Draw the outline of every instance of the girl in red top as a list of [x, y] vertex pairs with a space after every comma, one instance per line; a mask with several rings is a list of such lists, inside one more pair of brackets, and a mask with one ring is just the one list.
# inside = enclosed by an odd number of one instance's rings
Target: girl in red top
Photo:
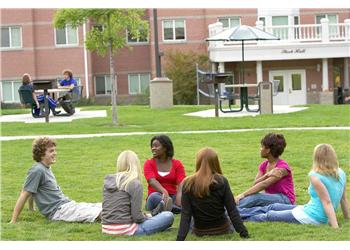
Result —
[[144, 174], [148, 184], [148, 195], [146, 205], [146, 209], [151, 212], [153, 216], [163, 211], [171, 211], [174, 213], [181, 213], [181, 198], [182, 182], [185, 177], [185, 172], [184, 167], [180, 161], [173, 158], [174, 154], [174, 150], [172, 142], [168, 136], [164, 135], [160, 135], [152, 138], [150, 144], [153, 158], [148, 160], [144, 163]]

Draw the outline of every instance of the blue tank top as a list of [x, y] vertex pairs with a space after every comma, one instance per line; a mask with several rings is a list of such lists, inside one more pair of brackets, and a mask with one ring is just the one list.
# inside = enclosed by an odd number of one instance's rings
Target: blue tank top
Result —
[[[309, 172], [309, 176], [315, 176], [321, 181], [328, 191], [334, 210], [338, 208], [344, 189], [346, 182], [346, 175], [340, 167], [338, 170], [339, 179], [329, 176], [322, 175], [313, 171]], [[311, 218], [321, 223], [328, 223], [328, 218], [324, 210], [321, 200], [318, 195], [313, 185], [310, 183], [308, 190], [310, 196], [310, 200], [307, 204], [303, 206], [303, 211]]]

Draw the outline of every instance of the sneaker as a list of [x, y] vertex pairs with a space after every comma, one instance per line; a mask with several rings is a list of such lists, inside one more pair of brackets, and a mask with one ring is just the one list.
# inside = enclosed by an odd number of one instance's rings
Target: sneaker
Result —
[[174, 214], [180, 214], [181, 212], [181, 208], [177, 206], [173, 206], [172, 210], [170, 211]]
[[55, 116], [61, 113], [61, 111], [57, 111], [53, 109], [52, 111], [54, 116], [55, 114]]
[[165, 205], [163, 201], [161, 201], [151, 212], [152, 217], [153, 217], [158, 214], [162, 212], [163, 210], [164, 212], [164, 209]]

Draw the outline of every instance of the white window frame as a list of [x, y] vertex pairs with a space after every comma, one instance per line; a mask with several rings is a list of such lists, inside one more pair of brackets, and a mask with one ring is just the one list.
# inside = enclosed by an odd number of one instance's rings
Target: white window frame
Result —
[[[162, 21], [162, 41], [165, 43], [177, 43], [186, 42], [187, 40], [186, 19], [165, 19], [163, 20]], [[164, 21], [172, 21], [173, 23], [173, 28], [172, 26], [173, 34], [173, 39], [171, 40], [165, 40], [164, 35]], [[184, 39], [176, 39], [175, 26], [175, 21], [183, 21], [184, 23]]]
[[[1, 28], [8, 28], [9, 30], [9, 38], [10, 46], [8, 47], [0, 47], [0, 51], [7, 50], [14, 50], [23, 48], [23, 43], [22, 30], [22, 26], [16, 25], [12, 25], [14, 26], [1, 26]], [[20, 29], [20, 46], [17, 46], [13, 47], [12, 44], [12, 34], [11, 29], [15, 27]]]
[[[143, 72], [139, 73], [132, 73], [128, 74], [128, 91], [129, 95], [140, 95], [145, 94], [141, 92], [141, 75], [146, 75], [146, 73], [149, 77], [149, 83], [151, 79], [151, 74], [148, 72]], [[131, 87], [130, 76], [132, 75], [137, 75], [138, 77], [138, 92], [136, 93], [131, 92]]]
[[[15, 82], [21, 82], [21, 80], [19, 79], [17, 80], [1, 80], [0, 82], [1, 82], [0, 86], [1, 90], [0, 88], [1, 98], [1, 102], [6, 103], [20, 103], [20, 100], [16, 101], [15, 100], [14, 83]], [[12, 95], [11, 98], [13, 100], [9, 101], [4, 101], [3, 90], [3, 82], [11, 82]]]
[[131, 43], [128, 39], [128, 30], [126, 30], [126, 43], [130, 45], [145, 45], [149, 44], [149, 36], [147, 36], [147, 41], [140, 41], [142, 42], [139, 41], [140, 37], [139, 39], [138, 37], [136, 42], [131, 41]]
[[[109, 96], [112, 94], [106, 92], [107, 88], [106, 84], [107, 84], [106, 78], [110, 76], [109, 74], [98, 74], [100, 75], [95, 75], [94, 78], [94, 90], [95, 96]], [[102, 77], [102, 76], [104, 77], [105, 93], [103, 94], [97, 94], [96, 89], [97, 89], [96, 86], [96, 77]], [[115, 76], [115, 81], [117, 81], [117, 76]], [[111, 91], [112, 93], [112, 86], [111, 84]], [[118, 92], [116, 89], [116, 93]], [[110, 83], [112, 84], [114, 83]]]
[[336, 22], [338, 25], [339, 21], [339, 15], [335, 13], [319, 13], [315, 14], [315, 24], [317, 24], [317, 16], [319, 16], [324, 15], [326, 19], [327, 18], [329, 21], [328, 15], [335, 15], [336, 17]]
[[228, 19], [229, 27], [223, 27], [224, 30], [227, 29], [233, 28], [231, 26], [231, 19], [237, 19], [238, 17], [239, 21], [239, 25], [241, 25], [241, 17], [239, 16], [221, 16], [217, 18], [217, 22], [220, 22], [219, 19]]
[[[75, 47], [79, 46], [79, 28], [77, 27], [76, 26], [77, 43], [71, 43], [67, 44], [69, 43], [63, 44], [57, 44], [57, 28], [54, 28], [54, 38], [55, 46], [58, 47]], [[70, 25], [66, 25], [64, 29], [65, 29], [66, 42], [68, 42], [68, 35], [67, 26], [71, 26]]]

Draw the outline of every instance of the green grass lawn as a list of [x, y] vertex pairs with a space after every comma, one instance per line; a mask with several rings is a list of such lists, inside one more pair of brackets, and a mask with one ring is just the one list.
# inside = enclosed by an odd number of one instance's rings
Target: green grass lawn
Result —
[[[349, 106], [332, 106], [314, 105], [308, 110], [292, 114], [243, 118], [207, 119], [181, 116], [185, 113], [203, 109], [204, 107], [181, 106], [165, 111], [151, 111], [146, 107], [139, 106], [119, 107], [119, 113], [123, 126], [115, 128], [110, 124], [110, 118], [88, 119], [62, 124], [24, 124], [18, 123], [2, 124], [2, 135], [59, 134], [115, 132], [126, 131], [167, 131], [270, 127], [313, 126], [349, 126]], [[173, 227], [168, 231], [150, 236], [138, 237], [115, 237], [102, 235], [100, 223], [86, 224], [55, 222], [50, 222], [37, 211], [29, 213], [27, 205], [15, 225], [9, 224], [13, 208], [20, 192], [28, 169], [32, 166], [31, 151], [32, 140], [2, 141], [1, 150], [1, 240], [8, 240], [175, 240], [179, 224], [180, 215], [176, 215]], [[65, 194], [76, 201], [101, 202], [103, 179], [105, 175], [115, 172], [116, 157], [123, 150], [130, 149], [136, 152], [142, 162], [151, 157], [149, 143], [151, 136], [129, 136], [125, 137], [108, 137], [81, 139], [58, 139], [58, 157], [53, 169], [58, 182]], [[250, 186], [255, 176], [258, 164], [262, 161], [259, 154], [260, 141], [267, 131], [221, 134], [175, 134], [171, 135], [175, 148], [175, 157], [183, 162], [188, 175], [194, 172], [195, 153], [201, 148], [207, 146], [213, 147], [218, 151], [224, 174], [228, 179], [234, 194], [238, 194]], [[312, 154], [314, 146], [320, 143], [329, 143], [333, 145], [337, 153], [340, 164], [348, 176], [350, 172], [350, 131], [285, 131], [284, 133], [287, 143], [287, 147], [282, 157], [289, 163], [293, 170], [298, 205], [306, 203], [309, 198], [307, 192], [309, 182], [307, 176], [312, 164]], [[343, 219], [339, 208], [337, 214], [340, 229], [334, 230], [327, 225], [317, 226], [280, 223], [245, 223], [252, 237], [248, 240], [350, 240], [350, 222]], [[189, 234], [186, 240], [241, 240], [237, 234], [199, 238]], [[146, 198], [147, 186], [144, 179], [144, 198]], [[101, 107], [86, 107], [91, 108], [101, 109]], [[350, 184], [346, 187], [350, 191]]]
[[247, 128], [264, 128], [314, 126], [349, 126], [350, 122], [350, 105], [309, 105], [310, 108], [306, 110], [288, 114], [264, 115], [253, 117], [231, 118], [211, 118], [191, 117], [185, 116], [182, 114], [213, 108], [213, 106], [175, 106], [174, 108], [163, 110], [152, 110], [145, 106], [118, 106], [118, 112], [120, 125], [116, 127], [112, 125], [111, 112], [111, 107], [103, 106], [98, 106], [82, 107], [82, 109], [93, 110], [99, 110], [103, 109], [107, 110], [108, 117], [104, 118], [95, 118], [74, 120], [70, 123], [31, 124], [19, 123], [2, 123], [1, 134], [5, 136], [16, 135], [58, 134], [104, 133], [111, 132], [150, 131], [170, 131], [193, 130], [222, 129]]

